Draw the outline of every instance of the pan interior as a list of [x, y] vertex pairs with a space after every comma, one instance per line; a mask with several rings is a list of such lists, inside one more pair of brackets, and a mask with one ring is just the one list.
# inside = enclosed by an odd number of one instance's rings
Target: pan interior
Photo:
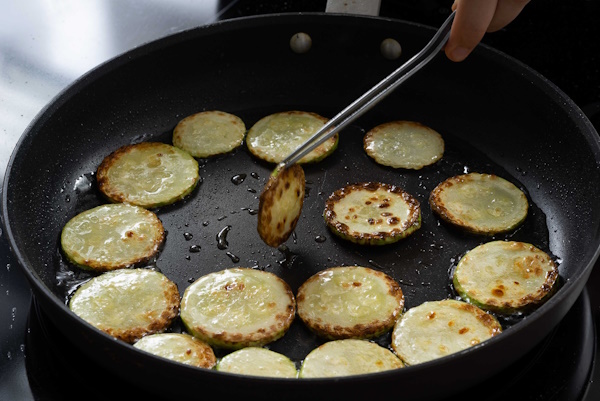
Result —
[[[480, 48], [469, 61], [456, 65], [440, 57], [341, 134], [339, 148], [323, 162], [305, 166], [307, 190], [302, 215], [292, 238], [278, 250], [264, 245], [256, 231], [257, 198], [274, 166], [255, 160], [243, 146], [227, 155], [199, 161], [202, 183], [186, 200], [156, 210], [168, 233], [165, 247], [153, 265], [174, 281], [182, 293], [192, 281], [207, 273], [235, 266], [260, 268], [277, 274], [295, 290], [311, 275], [330, 266], [359, 265], [381, 270], [397, 280], [404, 291], [407, 309], [425, 301], [455, 297], [450, 280], [451, 271], [461, 254], [491, 239], [508, 239], [529, 242], [550, 253], [558, 261], [564, 288], [586, 278], [599, 246], [599, 149], [592, 129], [558, 90], [528, 69], [487, 48]], [[318, 18], [308, 21], [300, 15], [267, 21], [241, 20], [231, 28], [227, 23], [194, 30], [141, 47], [96, 69], [65, 91], [38, 117], [21, 140], [8, 168], [4, 191], [4, 219], [14, 247], [39, 290], [52, 293], [58, 303], [64, 303], [73, 287], [90, 276], [66, 264], [57, 244], [62, 227], [73, 215], [105, 202], [95, 185], [95, 170], [104, 157], [122, 145], [144, 141], [171, 142], [172, 129], [184, 117], [203, 110], [221, 110], [240, 116], [248, 128], [261, 117], [278, 111], [304, 110], [330, 117], [398, 66], [378, 55], [381, 40], [393, 36], [402, 44], [405, 60], [426, 43], [432, 32], [417, 26], [376, 19]], [[396, 244], [378, 247], [355, 246], [330, 234], [323, 221], [324, 200], [344, 184], [376, 180], [400, 186], [421, 201], [422, 229]], [[523, 226], [508, 234], [491, 238], [464, 234], [438, 221], [426, 203], [431, 189], [448, 177], [467, 172], [494, 173], [516, 184], [529, 196], [531, 211]], [[421, 170], [397, 170], [377, 165], [362, 150], [362, 137], [372, 126], [394, 120], [415, 120], [432, 127], [442, 135], [447, 145], [442, 161]], [[270, 347], [298, 361], [322, 341], [307, 331], [297, 318], [289, 333]], [[296, 54], [289, 49], [289, 37], [302, 30], [312, 35], [313, 47], [307, 54]], [[384, 345], [390, 340], [385, 336], [377, 341]], [[516, 322], [504, 319], [505, 328]]]

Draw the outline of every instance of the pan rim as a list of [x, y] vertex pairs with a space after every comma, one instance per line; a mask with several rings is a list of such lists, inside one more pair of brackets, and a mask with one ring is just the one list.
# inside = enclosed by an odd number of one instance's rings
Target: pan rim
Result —
[[[399, 22], [421, 28], [433, 29], [424, 25], [389, 18], [315, 13], [289, 13], [237, 18], [187, 30], [163, 37], [141, 45], [114, 57], [92, 69], [71, 83], [46, 104], [27, 127], [15, 146], [8, 163], [2, 188], [2, 223], [12, 251], [31, 285], [56, 307], [60, 308], [73, 318], [79, 319], [68, 308], [45, 284], [34, 270], [25, 253], [18, 245], [9, 212], [11, 202], [9, 198], [11, 173], [15, 163], [27, 142], [35, 137], [35, 130], [75, 93], [90, 82], [122, 65], [128, 60], [142, 56], [153, 49], [161, 48], [193, 38], [206, 32], [213, 33], [234, 24], [241, 25], [236, 29], [242, 29], [248, 25], [263, 24], [265, 20], [275, 20], [283, 22], [283, 18], [296, 18], [313, 17], [353, 19], [386, 20], [395, 23]], [[523, 63], [497, 50], [483, 44], [476, 54], [482, 54], [495, 60], [507, 64], [546, 90], [554, 97], [561, 100], [561, 106], [568, 115], [578, 115], [577, 123], [582, 126], [581, 132], [593, 152], [597, 165], [600, 165], [600, 141], [593, 125], [577, 105], [556, 85]], [[595, 263], [600, 255], [600, 233], [596, 232], [596, 248], [591, 258], [578, 276], [572, 278], [547, 302], [531, 314], [528, 318], [533, 321], [548, 319], [548, 311], [568, 297], [579, 296]], [[436, 360], [405, 368], [414, 371], [429, 369], [433, 366], [453, 364], [455, 360], [464, 358], [481, 349], [488, 349], [504, 343], [507, 336], [513, 338], [522, 331], [526, 330], [525, 325], [515, 325], [502, 334], [477, 346]], [[383, 377], [402, 375], [402, 370], [391, 372], [385, 372], [341, 378], [335, 382], [343, 383], [360, 378], [376, 376]], [[273, 378], [263, 379], [252, 377], [253, 382], [269, 382], [282, 380]], [[94, 328], [96, 332], [107, 340], [113, 341], [112, 337]], [[309, 383], [313, 381], [324, 381], [331, 382], [331, 379], [302, 379]], [[224, 372], [212, 372], [208, 375], [215, 374], [222, 375]], [[126, 348], [130, 345], [124, 343], [119, 345]], [[574, 286], [577, 290], [566, 291]]]

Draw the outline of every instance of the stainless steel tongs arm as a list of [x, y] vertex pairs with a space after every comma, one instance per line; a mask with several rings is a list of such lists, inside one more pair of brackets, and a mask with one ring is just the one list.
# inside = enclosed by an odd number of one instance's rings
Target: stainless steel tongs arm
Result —
[[455, 14], [454, 10], [441, 26], [433, 37], [422, 50], [377, 84], [332, 118], [320, 129], [304, 143], [278, 165], [283, 168], [292, 165], [336, 133], [343, 129], [375, 105], [386, 96], [396, 89], [401, 84], [424, 66], [439, 53], [447, 41]]

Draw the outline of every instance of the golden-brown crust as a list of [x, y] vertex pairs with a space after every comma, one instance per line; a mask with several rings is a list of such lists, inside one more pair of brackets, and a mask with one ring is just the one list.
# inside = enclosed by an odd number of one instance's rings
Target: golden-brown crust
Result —
[[123, 156], [131, 152], [132, 149], [137, 149], [155, 146], [150, 142], [143, 142], [143, 143], [124, 145], [105, 157], [97, 169], [96, 176], [96, 180], [99, 190], [111, 201], [117, 203], [125, 202], [127, 199], [124, 194], [114, 190], [110, 185], [110, 181], [108, 177], [108, 173], [111, 167]]
[[[522, 273], [522, 277], [527, 279], [533, 276], [539, 277], [544, 274], [544, 280], [535, 292], [531, 292], [520, 298], [516, 299], [501, 300], [507, 290], [503, 284], [499, 284], [491, 289], [491, 297], [484, 297], [485, 299], [478, 297], [473, 298], [465, 291], [465, 295], [470, 301], [484, 309], [499, 313], [513, 313], [519, 311], [525, 311], [542, 303], [550, 296], [555, 289], [558, 278], [558, 267], [553, 260], [534, 246], [525, 242], [511, 241], [511, 248], [517, 251], [522, 250], [527, 250], [531, 251], [530, 255], [523, 259], [518, 260], [515, 267]], [[541, 266], [550, 264], [552, 270], [545, 269]], [[519, 281], [515, 280], [514, 285], [520, 285]], [[469, 256], [468, 253], [465, 258]]]
[[[271, 175], [260, 196], [259, 201], [259, 208], [257, 229], [260, 236], [266, 244], [273, 247], [277, 247], [286, 241], [294, 230], [299, 220], [300, 214], [294, 216], [292, 222], [287, 222], [287, 215], [280, 221], [275, 222], [275, 230], [272, 229], [273, 218], [272, 211], [276, 203], [280, 201], [285, 191], [289, 190], [290, 186], [290, 182], [300, 182], [303, 184], [298, 188], [296, 188], [296, 201], [300, 204], [299, 208], [302, 209], [305, 191], [304, 187], [305, 177], [303, 169], [297, 163], [281, 171], [277, 171]], [[284, 228], [289, 223], [289, 229]]]
[[[449, 223], [458, 225], [463, 226], [465, 223], [455, 222], [455, 220], [448, 210], [444, 205], [444, 203], [441, 198], [441, 195], [445, 189], [453, 186], [455, 181], [459, 182], [463, 182], [464, 180], [463, 176], [458, 176], [456, 177], [452, 177], [444, 181], [439, 184], [432, 190], [430, 194], [429, 201], [430, 206], [435, 213], [443, 220]], [[464, 228], [469, 231], [471, 231], [468, 223]]]
[[[398, 186], [377, 182], [366, 182], [362, 183], [352, 184], [334, 191], [326, 201], [325, 204], [324, 217], [326, 222], [335, 233], [349, 240], [362, 244], [373, 244], [382, 243], [391, 238], [404, 238], [409, 230], [413, 231], [419, 228], [421, 224], [420, 204], [418, 200]], [[389, 192], [401, 196], [403, 200], [409, 207], [410, 213], [408, 217], [402, 224], [388, 232], [366, 233], [361, 233], [351, 232], [349, 227], [339, 219], [334, 210], [335, 204], [353, 191], [358, 191], [365, 190], [374, 192], [380, 189], [383, 189]], [[391, 226], [399, 223], [398, 219], [392, 216], [388, 222]], [[385, 203], [379, 204], [379, 208], [384, 209], [390, 205]], [[396, 221], [389, 221], [394, 218]]]
[[[140, 209], [140, 213], [143, 213], [152, 219], [156, 234], [153, 238], [153, 242], [148, 246], [149, 252], [145, 255], [125, 261], [121, 263], [110, 264], [109, 262], [92, 259], [83, 259], [79, 253], [75, 253], [70, 249], [67, 251], [64, 246], [61, 246], [61, 250], [69, 262], [85, 270], [92, 270], [98, 272], [103, 272], [125, 268], [138, 267], [152, 260], [160, 251], [165, 239], [166, 235], [163, 224], [156, 214], [146, 209]], [[124, 234], [128, 237], [127, 241], [147, 241], [149, 237], [135, 237], [135, 232], [128, 231]]]
[[[162, 146], [166, 151], [171, 153], [177, 151], [187, 154], [176, 147], [159, 142], [142, 142], [140, 143], [124, 145], [105, 157], [98, 167], [96, 173], [96, 182], [100, 191], [110, 202], [117, 203], [130, 203], [149, 208], [164, 205], [164, 203], [158, 203], [158, 204], [142, 202], [132, 202], [127, 193], [121, 192], [119, 188], [113, 186], [110, 179], [109, 174], [112, 167], [116, 163], [123, 157], [130, 153], [134, 150], [143, 151], [148, 148], [151, 149], [158, 146]], [[188, 195], [197, 185], [199, 181], [199, 177], [195, 177], [193, 181], [190, 182], [188, 190], [182, 193], [180, 197], [169, 200], [167, 203], [171, 203]], [[158, 153], [157, 156], [162, 157], [163, 153]]]
[[198, 356], [198, 363], [194, 365], [203, 368], [209, 369], [213, 368], [216, 364], [217, 360], [216, 356], [212, 348], [207, 344], [201, 341], [197, 341], [197, 346], [195, 347], [196, 353]]
[[280, 338], [286, 333], [295, 317], [296, 309], [295, 303], [292, 302], [286, 306], [286, 314], [276, 314], [276, 323], [268, 327], [260, 328], [251, 333], [228, 332], [224, 331], [217, 333], [212, 332], [205, 329], [201, 326], [193, 326], [191, 329], [195, 336], [216, 346], [233, 349], [237, 349], [252, 346], [263, 346]]
[[457, 184], [461, 184], [475, 181], [474, 177], [481, 175], [492, 181], [497, 180], [505, 180], [497, 175], [491, 174], [468, 173], [451, 177], [440, 183], [431, 191], [429, 198], [429, 203], [432, 210], [435, 213], [445, 222], [461, 228], [466, 231], [475, 234], [479, 234], [490, 235], [504, 233], [510, 231], [516, 227], [513, 225], [503, 228], [489, 229], [485, 230], [473, 225], [470, 221], [460, 219], [456, 214], [451, 212], [445, 205], [442, 196], [443, 192], [449, 188]]
[[163, 296], [166, 303], [165, 307], [158, 316], [154, 317], [150, 314], [148, 316], [152, 318], [146, 326], [133, 327], [126, 329], [118, 329], [107, 327], [100, 327], [103, 331], [112, 336], [128, 343], [132, 344], [144, 336], [162, 332], [168, 328], [173, 320], [179, 315], [180, 297], [176, 284], [165, 278]]
[[[470, 302], [483, 309], [494, 312], [504, 314], [527, 311], [546, 301], [556, 288], [559, 275], [558, 266], [550, 257], [531, 244], [517, 241], [508, 241], [511, 250], [518, 252], [528, 251], [529, 255], [523, 258], [519, 258], [515, 261], [514, 268], [515, 273], [519, 272], [508, 285], [521, 286], [520, 277], [527, 280], [534, 276], [538, 278], [544, 277], [540, 285], [532, 292], [527, 293], [519, 298], [502, 299], [506, 294], [512, 291], [500, 281], [489, 290], [489, 294], [478, 291], [474, 288], [466, 289], [461, 285], [460, 280], [455, 273], [453, 283], [458, 293]], [[463, 258], [466, 261], [472, 259], [468, 252]], [[472, 264], [477, 262], [469, 262]]]
[[[282, 279], [273, 273], [262, 271], [261, 274], [267, 274], [276, 281], [283, 291], [278, 297], [286, 300], [286, 303], [274, 301], [267, 305], [270, 309], [269, 325], [263, 325], [250, 332], [247, 327], [240, 327], [239, 330], [246, 330], [242, 332], [233, 327], [228, 331], [223, 329], [219, 331], [209, 328], [201, 322], [195, 321], [182, 316], [183, 323], [185, 324], [189, 332], [199, 339], [208, 343], [214, 346], [232, 349], [237, 349], [252, 346], [263, 346], [280, 338], [287, 332], [296, 316], [296, 300], [293, 292], [289, 285]], [[234, 283], [230, 281], [219, 287], [228, 293], [231, 291], [244, 291], [245, 287], [238, 282]], [[231, 270], [253, 270], [250, 268], [238, 267]]]
[[[273, 163], [278, 163], [282, 161], [284, 156], [279, 157], [275, 157], [266, 152], [260, 147], [251, 146], [252, 141], [251, 138], [259, 137], [261, 134], [262, 123], [269, 122], [273, 119], [282, 118], [284, 119], [288, 116], [305, 116], [321, 122], [325, 124], [329, 119], [316, 113], [296, 110], [278, 112], [264, 117], [258, 121], [248, 130], [247, 137], [248, 149], [252, 155], [262, 160]], [[335, 150], [337, 146], [340, 134], [336, 133], [335, 134], [303, 157], [296, 163], [301, 164], [318, 162]]]
[[[301, 305], [305, 302], [307, 288], [321, 279], [324, 275], [328, 275], [334, 267], [317, 273], [305, 281], [299, 288], [297, 292], [296, 299], [298, 305], [298, 314], [300, 318], [307, 327], [318, 335], [325, 338], [334, 340], [338, 339], [359, 338], [363, 339], [372, 338], [382, 334], [392, 328], [402, 312], [404, 305], [404, 296], [400, 285], [392, 278], [388, 275], [380, 271], [369, 269], [371, 273], [384, 281], [388, 289], [387, 294], [397, 300], [398, 306], [385, 320], [373, 319], [367, 323], [363, 323], [351, 325], [330, 324], [318, 316], [311, 317], [301, 309]], [[363, 285], [360, 281], [348, 285], [357, 286]], [[358, 267], [348, 267], [351, 268], [360, 268]]]
[[456, 303], [457, 308], [465, 311], [475, 316], [482, 324], [484, 326], [488, 329], [490, 336], [496, 336], [502, 332], [502, 328], [499, 322], [493, 316], [477, 307], [468, 303], [464, 302]]

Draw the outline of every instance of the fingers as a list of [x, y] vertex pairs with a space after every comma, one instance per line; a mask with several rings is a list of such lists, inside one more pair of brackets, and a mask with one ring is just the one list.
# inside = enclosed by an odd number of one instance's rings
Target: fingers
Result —
[[456, 10], [455, 18], [451, 30], [449, 39], [445, 47], [445, 52], [448, 58], [453, 61], [461, 61], [465, 59], [482, 39], [494, 16], [496, 10], [497, 0], [456, 0], [453, 6]]
[[491, 32], [499, 30], [514, 20], [530, 0], [456, 0], [452, 8], [456, 10], [456, 13], [448, 42], [445, 47], [445, 52], [448, 58], [453, 61], [462, 61], [468, 56], [481, 40], [486, 32]]
[[520, 13], [523, 9], [529, 2], [529, 0], [500, 0], [497, 5], [495, 14], [486, 32], [493, 32], [497, 31], [501, 29], [513, 21]]

